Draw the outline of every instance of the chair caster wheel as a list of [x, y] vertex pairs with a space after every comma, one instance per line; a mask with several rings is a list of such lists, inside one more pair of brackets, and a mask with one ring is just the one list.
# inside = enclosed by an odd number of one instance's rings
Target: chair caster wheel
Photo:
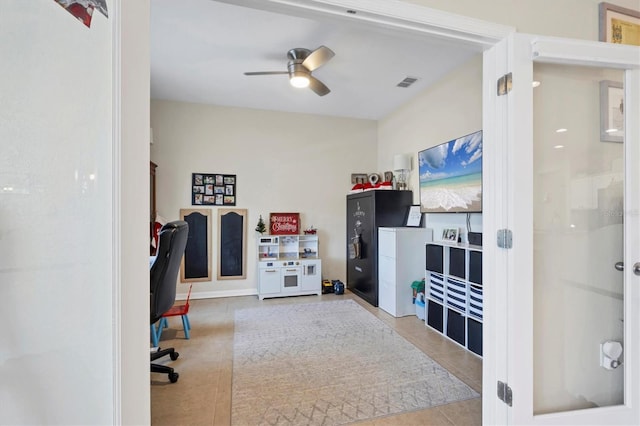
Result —
[[170, 357], [172, 361], [174, 361], [179, 358], [179, 354], [178, 352], [174, 352], [170, 354]]
[[174, 373], [169, 373], [168, 376], [171, 383], [174, 383], [178, 381], [179, 375], [178, 373], [172, 372]]

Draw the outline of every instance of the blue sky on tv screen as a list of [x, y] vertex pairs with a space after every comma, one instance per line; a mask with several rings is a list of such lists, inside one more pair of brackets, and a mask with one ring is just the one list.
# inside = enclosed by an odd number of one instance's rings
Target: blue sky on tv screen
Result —
[[420, 183], [479, 173], [482, 171], [482, 131], [473, 133], [437, 146], [419, 152], [418, 160], [419, 164], [419, 175]]

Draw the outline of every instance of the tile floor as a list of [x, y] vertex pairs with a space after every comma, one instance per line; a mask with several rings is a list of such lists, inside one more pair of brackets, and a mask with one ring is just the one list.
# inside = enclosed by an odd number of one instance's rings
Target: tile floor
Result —
[[[481, 393], [482, 381], [482, 360], [428, 327], [415, 316], [395, 318], [383, 311], [368, 304], [348, 291], [343, 295], [306, 296], [260, 300], [255, 296], [192, 300], [189, 316], [192, 328], [190, 340], [185, 340], [180, 319], [171, 317], [168, 328], [163, 332], [159, 347], [174, 347], [180, 354], [178, 360], [172, 362], [167, 358], [163, 363], [173, 366], [180, 375], [178, 382], [171, 385], [166, 375], [152, 373], [151, 378], [151, 417], [153, 425], [230, 425], [231, 405], [233, 329], [234, 309], [273, 304], [307, 303], [330, 301], [340, 298], [352, 298], [388, 324], [400, 334], [475, 390]], [[481, 398], [474, 399], [414, 412], [361, 422], [357, 425], [482, 425], [482, 407]]]

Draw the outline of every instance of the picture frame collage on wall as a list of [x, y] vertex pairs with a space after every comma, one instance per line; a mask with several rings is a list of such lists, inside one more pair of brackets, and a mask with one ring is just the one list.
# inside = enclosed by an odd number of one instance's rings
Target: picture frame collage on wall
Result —
[[236, 190], [236, 175], [226, 174], [222, 174], [192, 173], [192, 205], [232, 206], [236, 206], [236, 199], [237, 195]]

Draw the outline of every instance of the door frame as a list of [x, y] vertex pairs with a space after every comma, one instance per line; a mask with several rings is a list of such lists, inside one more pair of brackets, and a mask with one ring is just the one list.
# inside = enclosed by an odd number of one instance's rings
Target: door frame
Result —
[[[113, 155], [113, 196], [112, 205], [113, 213], [112, 264], [112, 321], [113, 339], [101, 350], [113, 352], [114, 370], [112, 387], [114, 424], [149, 424], [151, 420], [150, 411], [149, 328], [149, 268], [148, 263], [149, 237], [148, 210], [150, 191], [148, 166], [150, 159], [149, 141], [150, 137], [150, 85], [149, 36], [150, 0], [127, 1], [123, 0], [112, 0], [109, 11], [109, 18], [112, 34], [112, 54], [113, 62], [111, 72], [112, 96], [112, 138], [110, 142]], [[126, 184], [137, 181], [139, 185]]]
[[[220, 2], [270, 11], [314, 18], [319, 16], [338, 18], [359, 25], [367, 24], [419, 36], [434, 38], [462, 45], [476, 47], [479, 55], [516, 31], [513, 27], [455, 14], [414, 4], [383, 0], [277, 0], [215, 0]], [[127, 414], [127, 389], [130, 381], [126, 375], [126, 365], [131, 364], [124, 355], [135, 353], [139, 360], [149, 349], [144, 339], [138, 339], [135, 352], [130, 350], [133, 345], [121, 325], [130, 321], [121, 320], [114, 325], [123, 349], [116, 354], [117, 371], [121, 372], [114, 385], [118, 390], [117, 411], [121, 406], [123, 423], [134, 415]], [[138, 174], [137, 168], [146, 170], [150, 154], [140, 152], [140, 148], [146, 146], [150, 126], [148, 121], [139, 120], [135, 127], [136, 138], [127, 137], [117, 141], [116, 146], [129, 146], [128, 141], [137, 148], [134, 155], [116, 157], [114, 175], [117, 182], [132, 174]], [[119, 120], [126, 121], [125, 107], [149, 101], [138, 94], [131, 95], [136, 99], [131, 101], [123, 97], [123, 80], [116, 69], [113, 74], [119, 77], [114, 80], [114, 104], [123, 108], [117, 111], [113, 134], [123, 134]], [[122, 36], [118, 35], [114, 43], [114, 55], [120, 58], [133, 32], [134, 24], [124, 19], [126, 14], [115, 14], [114, 27], [125, 24]], [[115, 284], [114, 312], [132, 315], [137, 307], [132, 307], [126, 296], [127, 291], [120, 281]], [[146, 198], [142, 195], [135, 200], [127, 198], [126, 203], [118, 204], [121, 216], [126, 218], [132, 212], [146, 212]], [[148, 46], [145, 52], [140, 48], [138, 58], [131, 57], [129, 61], [122, 61], [123, 77], [148, 63]], [[143, 268], [138, 268], [135, 275], [126, 269], [122, 269], [122, 281], [137, 282]], [[116, 247], [126, 247], [129, 240], [123, 228], [114, 238]], [[132, 384], [148, 386], [139, 396], [147, 403], [142, 405], [143, 412], [149, 401], [148, 381], [142, 384], [138, 375]], [[146, 26], [149, 16], [149, 0], [145, 0], [135, 7], [147, 9], [147, 14], [138, 16]], [[495, 315], [488, 311], [482, 325], [491, 329], [496, 329], [491, 324]], [[494, 361], [485, 355], [483, 361], [486, 366], [488, 359], [493, 366]], [[128, 3], [121, 0], [114, 0], [118, 5]], [[485, 422], [491, 423], [491, 419], [483, 415]], [[124, 266], [130, 263], [123, 260]]]
[[[494, 142], [484, 144], [484, 188], [495, 188], [484, 193], [484, 203], [494, 215], [483, 214], [483, 229], [486, 235], [494, 235], [495, 230], [514, 222], [505, 200], [513, 195], [513, 186], [496, 186], [514, 166], [509, 160], [508, 142], [514, 140], [513, 132], [500, 126], [502, 117], [506, 116], [512, 101], [494, 99], [495, 83], [493, 76], [508, 69], [507, 57], [485, 52], [489, 48], [502, 45], [501, 49], [515, 53], [505, 39], [516, 30], [512, 27], [487, 22], [413, 4], [375, 0], [364, 2], [357, 0], [217, 0], [224, 2], [272, 11], [311, 16], [326, 15], [362, 23], [368, 23], [420, 35], [474, 45], [481, 51], [485, 51], [483, 65], [484, 76], [483, 87], [483, 129], [485, 140]], [[483, 422], [492, 424], [509, 422], [509, 414], [506, 406], [498, 404], [493, 392], [496, 377], [509, 367], [506, 351], [506, 342], [498, 338], [507, 335], [507, 320], [507, 309], [511, 304], [513, 295], [509, 294], [507, 286], [487, 288], [485, 296], [483, 384]], [[484, 264], [484, 282], [493, 282], [496, 277], [504, 272], [512, 281], [516, 274], [509, 266], [512, 262], [511, 253], [498, 250], [494, 244], [486, 244], [484, 258], [493, 260]], [[125, 162], [118, 159], [115, 172], [119, 181], [141, 163], [148, 164], [148, 154], [139, 154], [138, 161]], [[137, 210], [123, 205], [123, 217], [135, 210], [144, 211], [144, 198], [140, 196]], [[137, 131], [141, 136], [148, 132], [149, 124], [140, 122]], [[131, 353], [125, 346], [116, 358], [119, 365], [122, 361], [125, 353]], [[125, 298], [121, 295], [114, 303], [114, 310], [118, 311]], [[116, 244], [121, 245], [126, 242], [126, 238], [115, 235]], [[134, 61], [127, 65], [123, 65], [123, 70], [140, 65]], [[117, 81], [115, 92], [122, 93], [121, 82]], [[355, 10], [358, 14], [346, 15], [345, 10]], [[140, 345], [141, 353], [146, 353], [147, 345]], [[116, 99], [118, 105], [123, 101], [118, 95]], [[125, 270], [122, 278], [129, 281]], [[119, 50], [123, 47], [119, 44], [115, 47]], [[487, 242], [492, 241], [492, 237], [487, 237]]]
[[[479, 55], [516, 31], [513, 27], [455, 14], [414, 4], [384, 0], [301, 0], [215, 0], [220, 2], [280, 13], [311, 17], [331, 17], [345, 20], [361, 25], [366, 24], [410, 34], [443, 40], [467, 46], [476, 46]], [[114, 172], [118, 183], [125, 177], [137, 173], [137, 169], [146, 170], [150, 157], [146, 154], [129, 161], [117, 157]], [[136, 294], [135, 304], [131, 298], [125, 297], [127, 292], [118, 281], [113, 311], [134, 314], [131, 306], [149, 303]], [[129, 141], [139, 149], [147, 146], [149, 123], [142, 120], [135, 126], [136, 139], [127, 134], [123, 141]], [[134, 102], [121, 98], [123, 80], [114, 81], [115, 102], [118, 106], [121, 102], [126, 106], [149, 101], [136, 93]], [[145, 196], [138, 196], [137, 206], [126, 205], [122, 206], [122, 217], [127, 217], [127, 212], [146, 212]], [[117, 32], [114, 43], [117, 57], [130, 40], [129, 33], [123, 34]], [[140, 60], [122, 61], [123, 77], [129, 72], [136, 74], [134, 68], [141, 66]], [[122, 361], [131, 356], [130, 345], [125, 344], [116, 357], [118, 366], [129, 363]], [[124, 22], [123, 15], [115, 14], [114, 25], [117, 29], [123, 23], [127, 24], [124, 29], [134, 28], [133, 23]], [[142, 12], [137, 15], [147, 26], [149, 18], [149, 0], [145, 0], [139, 7], [147, 9], [146, 17]], [[122, 270], [122, 281], [138, 282], [139, 275]], [[140, 339], [135, 352], [138, 357], [146, 356], [148, 345], [143, 345], [144, 339]], [[497, 328], [492, 325], [495, 316], [489, 310], [483, 325], [492, 330]], [[483, 366], [493, 373], [495, 361], [485, 354]], [[135, 381], [138, 386], [144, 384], [148, 389], [139, 393], [139, 399], [149, 400], [148, 384], [139, 382], [139, 375]], [[122, 371], [122, 378], [116, 380], [115, 389], [120, 389], [130, 381]], [[114, 235], [115, 241], [126, 247], [129, 239], [122, 230], [122, 236]], [[126, 413], [127, 406], [124, 389], [118, 400]], [[145, 52], [140, 48], [144, 62], [148, 63], [148, 46]], [[118, 122], [114, 127], [114, 133], [119, 134], [123, 133]], [[122, 111], [118, 111], [117, 117], [124, 121], [126, 117]], [[485, 333], [485, 347], [493, 345]], [[119, 4], [129, 3], [122, 0], [113, 0]], [[129, 342], [128, 334], [123, 331], [124, 338]], [[121, 324], [116, 324], [117, 331], [122, 329]], [[118, 140], [115, 145], [119, 147], [122, 143]], [[128, 418], [125, 412], [121, 418]], [[131, 204], [136, 204], [132, 199]]]
[[[485, 422], [497, 424], [569, 424], [587, 421], [604, 424], [608, 422], [639, 422], [638, 403], [640, 392], [640, 371], [637, 364], [625, 364], [625, 405], [533, 416], [533, 286], [533, 208], [532, 162], [519, 160], [533, 157], [533, 87], [533, 57], [540, 62], [624, 69], [628, 69], [625, 79], [625, 106], [628, 116], [640, 116], [638, 104], [640, 56], [636, 47], [522, 34], [514, 34], [485, 53], [484, 124], [489, 127], [488, 137], [495, 138], [496, 143], [485, 148], [485, 163], [491, 162], [484, 184], [494, 187], [496, 192], [485, 195], [483, 231], [492, 237], [500, 228], [513, 231], [513, 249], [498, 248], [495, 243], [483, 248], [492, 262], [485, 265], [485, 280], [496, 285], [485, 299], [488, 314], [495, 315], [489, 323], [485, 348], [486, 358], [483, 377], [483, 414]], [[631, 265], [640, 259], [640, 227], [630, 217], [637, 217], [640, 207], [638, 201], [640, 174], [636, 168], [624, 167], [630, 184], [625, 183], [625, 245], [632, 248], [625, 251], [625, 264]], [[640, 123], [625, 119], [625, 157], [628, 165], [640, 163]], [[625, 273], [625, 312], [630, 313], [639, 303], [640, 283], [628, 267]], [[625, 359], [640, 359], [639, 339], [632, 332], [632, 321], [625, 321]], [[495, 392], [498, 379], [508, 384], [513, 391], [514, 402], [511, 408], [498, 399]], [[512, 72], [513, 90], [506, 96], [496, 96], [497, 77]], [[508, 118], [499, 122], [501, 116]]]
[[360, 25], [372, 25], [387, 29], [394, 29], [405, 33], [455, 42], [478, 47], [478, 54], [494, 45], [515, 31], [514, 27], [481, 20], [419, 5], [395, 1], [379, 0], [292, 0], [215, 0], [215, 1], [272, 12], [312, 18], [329, 17]]

